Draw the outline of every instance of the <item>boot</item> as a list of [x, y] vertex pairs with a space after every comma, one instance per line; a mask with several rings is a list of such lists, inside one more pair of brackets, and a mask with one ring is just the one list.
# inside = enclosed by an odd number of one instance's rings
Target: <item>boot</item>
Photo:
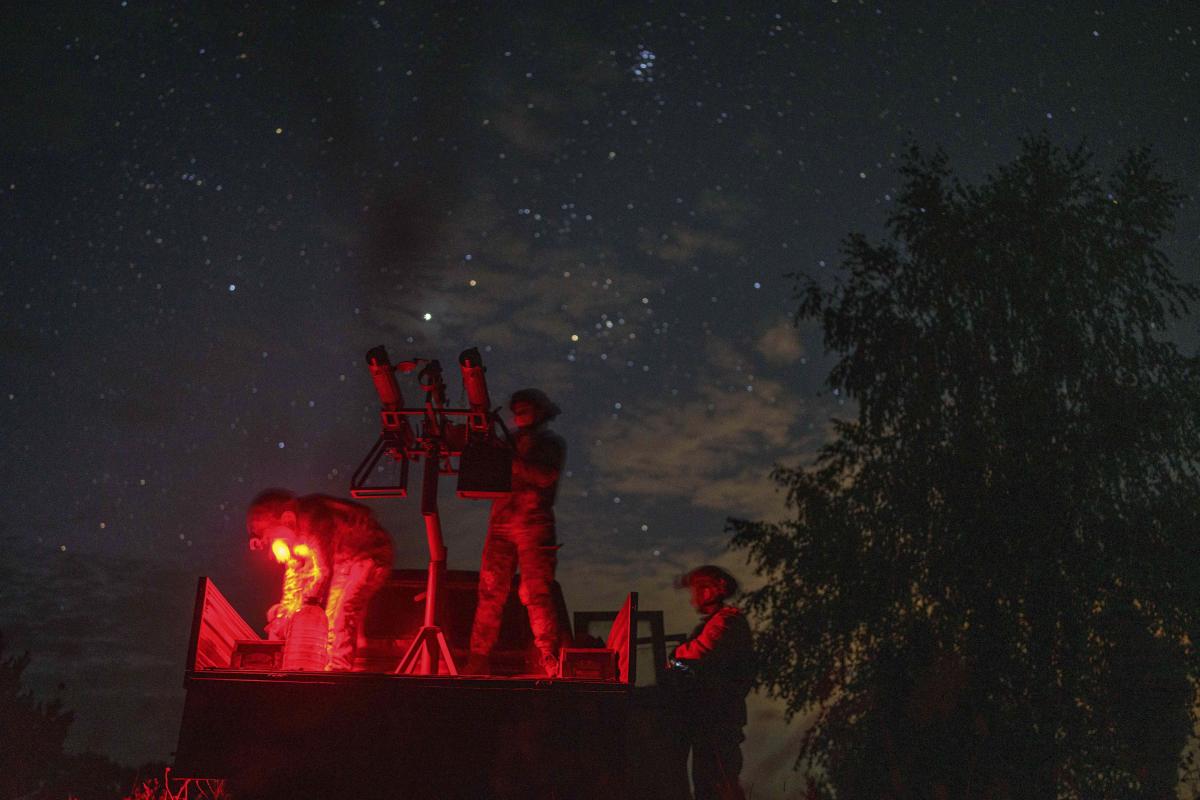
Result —
[[556, 655], [549, 653], [544, 653], [541, 660], [543, 669], [547, 677], [555, 678], [559, 677], [559, 661]]

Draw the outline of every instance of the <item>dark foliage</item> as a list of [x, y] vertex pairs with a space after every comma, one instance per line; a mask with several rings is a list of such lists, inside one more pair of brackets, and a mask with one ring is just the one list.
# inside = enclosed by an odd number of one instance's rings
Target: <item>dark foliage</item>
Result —
[[31, 660], [30, 653], [4, 658], [4, 638], [0, 633], [0, 798], [28, 798], [32, 800], [120, 800], [144, 776], [161, 775], [165, 765], [154, 763], [135, 770], [118, 764], [107, 757], [96, 753], [66, 753], [64, 744], [73, 720], [73, 712], [64, 709], [60, 700], [38, 701], [22, 684], [22, 677]]
[[1199, 296], [1196, 288], [1177, 279], [1159, 244], [1181, 198], [1144, 151], [1130, 152], [1107, 177], [1098, 173], [1085, 150], [1062, 151], [1041, 137], [1025, 140], [1020, 156], [975, 186], [956, 179], [944, 156], [909, 150], [887, 242], [848, 237], [840, 283], [829, 289], [801, 277], [798, 318], [818, 321], [837, 360], [827, 383], [858, 403], [855, 419], [835, 421], [834, 435], [812, 466], [775, 470], [795, 515], [781, 523], [730, 520], [734, 540], [768, 582], [748, 599], [758, 618], [763, 684], [794, 712], [817, 714], [800, 756], [839, 798], [924, 797], [1172, 797], [1191, 718], [1200, 609], [1200, 369], [1165, 334]]
[[126, 797], [128, 791], [135, 785], [138, 771], [121, 765], [102, 755], [94, 753], [67, 754], [59, 763], [49, 791], [43, 793], [46, 798], [71, 798], [75, 800], [116, 800]]
[[22, 676], [30, 661], [30, 653], [4, 658], [4, 639], [0, 633], [0, 743], [0, 798], [21, 797], [45, 788], [63, 760], [63, 745], [73, 718], [72, 713], [64, 710], [60, 701], [40, 702], [34, 699], [31, 692], [22, 686]]

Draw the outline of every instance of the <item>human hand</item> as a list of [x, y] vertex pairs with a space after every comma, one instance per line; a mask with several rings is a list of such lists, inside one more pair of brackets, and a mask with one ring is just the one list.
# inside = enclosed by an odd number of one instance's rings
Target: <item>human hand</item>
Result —
[[287, 624], [288, 618], [281, 604], [276, 603], [267, 610], [267, 624], [264, 629], [266, 635], [268, 640], [281, 640], [285, 638]]

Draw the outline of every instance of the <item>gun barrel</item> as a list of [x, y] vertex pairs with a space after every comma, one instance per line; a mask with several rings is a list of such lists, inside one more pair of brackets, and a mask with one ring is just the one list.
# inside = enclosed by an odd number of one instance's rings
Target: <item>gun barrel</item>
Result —
[[391, 364], [385, 347], [381, 344], [367, 352], [366, 359], [376, 390], [384, 410], [394, 411], [400, 409], [403, 405], [403, 398], [395, 377], [394, 369]]
[[483, 365], [482, 359], [477, 348], [471, 348], [459, 354], [459, 363], [470, 409], [473, 413], [470, 421], [472, 428], [486, 427], [486, 417], [490, 409], [490, 399], [485, 376], [486, 369]]

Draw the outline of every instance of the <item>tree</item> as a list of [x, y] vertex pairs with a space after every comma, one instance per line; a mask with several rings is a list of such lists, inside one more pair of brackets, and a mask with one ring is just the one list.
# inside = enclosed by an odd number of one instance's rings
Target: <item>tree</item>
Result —
[[830, 288], [800, 276], [797, 319], [820, 322], [826, 348], [838, 357], [826, 383], [858, 404], [853, 420], [834, 420], [832, 435], [811, 465], [775, 469], [792, 513], [782, 522], [730, 520], [730, 533], [766, 582], [746, 603], [758, 618], [763, 685], [795, 712], [816, 713], [799, 755], [839, 797], [1156, 797], [1173, 792], [1182, 749], [1189, 735], [1200, 626], [1200, 369], [1167, 335], [1200, 294], [1177, 276], [1159, 245], [1181, 199], [1145, 150], [1130, 151], [1105, 178], [1082, 147], [1067, 152], [1036, 136], [1023, 142], [1019, 157], [972, 186], [957, 179], [944, 156], [909, 149], [901, 171], [903, 185], [881, 244], [850, 234], [838, 282]]
[[[40, 702], [34, 699], [31, 692], [22, 686], [22, 676], [31, 659], [29, 653], [0, 660], [0, 743], [0, 797], [22, 797], [45, 787], [63, 759], [63, 745], [73, 718], [72, 713], [64, 710], [60, 701]], [[0, 657], [4, 649], [4, 637], [0, 634]]]
[[[115, 800], [124, 796], [124, 789], [132, 785], [137, 771], [120, 765], [103, 755], [89, 752], [68, 754], [63, 747], [75, 715], [57, 699], [47, 702], [36, 700], [31, 691], [23, 687], [23, 675], [31, 660], [30, 653], [4, 658], [4, 638], [0, 633], [0, 798], [74, 798], [78, 800]], [[141, 773], [159, 773], [163, 765], [155, 764], [141, 767]]]

